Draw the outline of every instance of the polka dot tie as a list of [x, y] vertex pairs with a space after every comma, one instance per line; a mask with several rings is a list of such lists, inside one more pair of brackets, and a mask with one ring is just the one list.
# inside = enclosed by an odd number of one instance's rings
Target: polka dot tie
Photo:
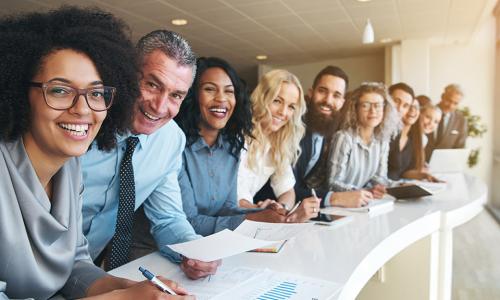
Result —
[[136, 146], [139, 141], [137, 137], [129, 137], [126, 141], [127, 147], [123, 158], [121, 162], [119, 173], [119, 201], [116, 225], [115, 233], [112, 239], [105, 266], [105, 270], [110, 270], [118, 267], [128, 262], [128, 258], [132, 237], [133, 220], [135, 204], [135, 189], [134, 174], [132, 162], [132, 157]]

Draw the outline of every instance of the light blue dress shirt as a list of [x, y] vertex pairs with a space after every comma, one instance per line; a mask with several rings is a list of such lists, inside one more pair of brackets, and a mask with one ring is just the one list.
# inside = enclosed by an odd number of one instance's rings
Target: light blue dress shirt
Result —
[[[185, 135], [174, 121], [170, 121], [151, 135], [137, 135], [139, 142], [135, 150], [132, 160], [134, 171], [136, 195], [135, 210], [144, 202], [144, 211], [151, 223], [151, 232], [161, 252], [172, 260], [179, 261], [181, 256], [169, 249], [166, 245], [182, 242], [199, 238], [188, 221], [182, 209], [182, 201], [178, 178], [182, 165], [182, 154], [185, 144]], [[83, 219], [83, 231], [89, 243], [89, 251], [93, 260], [99, 255], [114, 235], [119, 201], [119, 167], [126, 148], [126, 139], [130, 134], [123, 136], [118, 136], [118, 146], [109, 152], [99, 151], [95, 144], [82, 159], [82, 164], [84, 184]]]
[[220, 134], [215, 144], [211, 148], [206, 144], [203, 138], [199, 138], [192, 144], [186, 147], [183, 154], [183, 167], [179, 177], [179, 182], [182, 192], [183, 208], [190, 222], [197, 233], [206, 236], [227, 228], [233, 230], [242, 223], [245, 218], [243, 211], [238, 208], [237, 197], [237, 178], [239, 162], [239, 158], [230, 154], [230, 145]]

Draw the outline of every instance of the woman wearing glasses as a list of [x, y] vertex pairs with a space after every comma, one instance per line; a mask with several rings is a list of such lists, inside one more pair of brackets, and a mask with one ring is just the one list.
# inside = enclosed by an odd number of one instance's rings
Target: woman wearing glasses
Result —
[[364, 84], [352, 92], [346, 113], [343, 128], [334, 135], [329, 155], [328, 164], [327, 189], [335, 191], [346, 191], [364, 189], [369, 190], [375, 198], [381, 198], [385, 191], [385, 187], [388, 183], [387, 174], [388, 144], [391, 137], [397, 129], [399, 122], [398, 114], [393, 106], [387, 99], [384, 84]]
[[0, 298], [25, 298], [46, 299], [59, 292], [69, 299], [93, 296], [97, 299], [131, 299], [158, 296], [159, 290], [146, 282], [140, 284], [108, 275], [93, 264], [89, 257], [86, 241], [81, 230], [81, 197], [82, 189], [80, 167], [77, 157], [85, 153], [94, 138], [101, 149], [110, 149], [116, 145], [115, 134], [124, 131], [129, 123], [130, 109], [138, 93], [134, 48], [124, 33], [125, 25], [109, 14], [98, 10], [87, 10], [68, 7], [44, 14], [35, 13], [0, 19], [0, 70], [0, 177], [0, 238]]

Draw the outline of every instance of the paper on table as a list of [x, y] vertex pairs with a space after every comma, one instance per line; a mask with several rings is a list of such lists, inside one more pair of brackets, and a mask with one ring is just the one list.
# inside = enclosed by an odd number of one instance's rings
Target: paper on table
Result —
[[181, 269], [177, 268], [166, 276], [170, 280], [174, 281], [187, 290], [190, 294], [195, 295], [197, 300], [211, 299], [217, 295], [227, 291], [236, 286], [244, 283], [262, 272], [262, 269], [258, 269], [242, 267], [230, 268], [223, 265], [218, 269], [216, 274], [203, 278], [195, 280], [189, 279]]
[[360, 213], [365, 213], [374, 214], [380, 212], [386, 212], [392, 209], [395, 200], [388, 198], [384, 197], [383, 199], [374, 200], [370, 201], [368, 205], [363, 207], [357, 208], [330, 207], [322, 209], [321, 208], [321, 212], [327, 214], [344, 215], [348, 216], [353, 215]]
[[297, 235], [301, 232], [306, 229], [310, 228], [315, 224], [309, 223], [295, 223], [291, 224], [283, 223], [273, 223], [259, 222], [246, 220], [236, 228], [234, 232], [250, 237], [263, 240], [286, 240], [291, 238]]
[[237, 286], [218, 296], [212, 299], [221, 300], [226, 300], [239, 299], [243, 300], [250, 299], [295, 299], [299, 300], [306, 299], [327, 299], [336, 294], [340, 290], [341, 285], [337, 283], [329, 281], [308, 277], [293, 274], [277, 272], [269, 270], [264, 270], [261, 274], [244, 283]]
[[170, 248], [186, 257], [207, 262], [213, 261], [255, 249], [271, 245], [280, 241], [265, 241], [248, 237], [230, 230], [226, 229], [215, 234], [187, 242], [170, 245], [166, 245]]

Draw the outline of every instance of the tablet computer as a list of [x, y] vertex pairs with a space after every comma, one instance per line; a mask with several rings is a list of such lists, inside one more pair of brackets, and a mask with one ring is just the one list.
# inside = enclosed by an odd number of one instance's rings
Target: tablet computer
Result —
[[397, 199], [401, 199], [418, 198], [431, 195], [433, 194], [432, 192], [418, 185], [405, 185], [403, 186], [402, 186], [386, 188], [386, 192]]
[[429, 163], [429, 169], [431, 173], [445, 173], [462, 172], [466, 169], [469, 155], [470, 149], [434, 149], [431, 156]]

